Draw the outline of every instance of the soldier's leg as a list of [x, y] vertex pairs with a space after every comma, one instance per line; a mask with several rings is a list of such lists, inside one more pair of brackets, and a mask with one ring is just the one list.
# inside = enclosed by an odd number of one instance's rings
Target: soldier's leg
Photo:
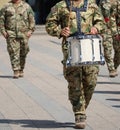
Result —
[[109, 71], [109, 75], [110, 77], [114, 77], [117, 76], [117, 72], [115, 71], [113, 58], [112, 55], [112, 51], [113, 47], [112, 42], [113, 42], [112, 37], [108, 37], [108, 35], [105, 40], [103, 42], [104, 55], [107, 66]]
[[[68, 93], [69, 99], [73, 107], [73, 109], [74, 113], [78, 113], [85, 114], [85, 102], [83, 90], [82, 80], [81, 77], [82, 79], [80, 72], [80, 68], [82, 71], [82, 69], [83, 68], [73, 67], [69, 67], [64, 71], [66, 76], [64, 77], [67, 79], [68, 83]], [[81, 70], [81, 74], [82, 72]]]
[[98, 73], [99, 71], [99, 67], [97, 66], [84, 66], [83, 69], [84, 76], [83, 79], [84, 92], [86, 104], [85, 107], [87, 108], [88, 105], [91, 99], [96, 85]]
[[84, 94], [82, 80], [82, 68], [78, 67], [67, 67], [66, 69], [66, 62], [68, 55], [68, 47], [67, 45], [69, 44], [64, 44], [63, 42], [62, 47], [62, 49], [64, 57], [63, 62], [62, 60], [63, 66], [63, 71], [65, 79], [68, 81], [68, 93], [69, 99], [72, 105], [75, 118], [75, 127], [81, 129], [85, 128], [85, 123], [86, 125], [85, 121], [86, 119], [85, 108], [85, 103]]
[[83, 88], [82, 79], [82, 68], [74, 67], [69, 67], [66, 69], [65, 67], [63, 68], [67, 70], [64, 70], [64, 73], [65, 71], [64, 75], [68, 82], [68, 91], [69, 99], [72, 105], [74, 114], [75, 116], [75, 127], [78, 128], [85, 128], [85, 122], [86, 118], [85, 109], [85, 101]]
[[20, 44], [21, 42], [20, 47], [20, 70], [23, 74], [23, 72], [25, 65], [26, 61], [26, 57], [29, 51], [28, 40], [29, 39], [20, 39]]
[[113, 47], [112, 43], [113, 41], [111, 37], [107, 38], [109, 39], [105, 39], [107, 40], [103, 42], [104, 55], [108, 68], [109, 71], [111, 71], [115, 69], [114, 66], [114, 64], [112, 56], [112, 51]]
[[114, 40], [113, 46], [114, 48], [114, 64], [116, 70], [120, 64], [120, 41], [117, 41], [115, 38]]
[[7, 41], [7, 49], [9, 54], [12, 67], [14, 74], [13, 78], [18, 78], [19, 76], [20, 62], [20, 44], [18, 40], [14, 38], [8, 38]]
[[12, 67], [13, 71], [15, 70], [19, 70], [20, 68], [20, 58], [19, 60], [20, 56], [19, 53], [20, 55], [20, 44], [18, 40], [14, 38], [8, 38], [7, 41], [7, 49], [9, 54]]

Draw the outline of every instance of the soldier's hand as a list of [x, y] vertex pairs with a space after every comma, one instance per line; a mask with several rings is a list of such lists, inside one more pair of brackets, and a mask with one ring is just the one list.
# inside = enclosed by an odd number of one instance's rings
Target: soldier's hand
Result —
[[69, 27], [64, 27], [66, 28], [63, 28], [61, 32], [61, 36], [68, 37], [70, 35], [70, 31]]
[[3, 32], [5, 33], [2, 33], [5, 39], [8, 37], [8, 33], [7, 32]]
[[28, 31], [27, 33], [27, 37], [30, 38], [32, 34], [32, 31]]
[[92, 26], [90, 33], [91, 34], [97, 34], [98, 32], [97, 28], [93, 27]]

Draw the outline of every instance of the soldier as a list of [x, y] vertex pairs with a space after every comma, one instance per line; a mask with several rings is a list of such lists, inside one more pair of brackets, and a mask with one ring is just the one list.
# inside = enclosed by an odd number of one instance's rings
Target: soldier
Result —
[[110, 3], [111, 7], [110, 5], [111, 9], [110, 8], [111, 12], [111, 16], [110, 18], [111, 24], [111, 29], [113, 36], [113, 41], [114, 55], [114, 65], [117, 72], [117, 68], [119, 67], [120, 63], [120, 0], [114, 0], [112, 1], [107, 2]]
[[84, 129], [86, 124], [86, 109], [91, 99], [96, 85], [98, 73], [99, 71], [99, 66], [97, 65], [78, 66], [66, 67], [66, 61], [68, 57], [68, 50], [67, 37], [72, 36], [79, 33], [80, 35], [89, 33], [94, 35], [99, 33], [99, 34], [104, 32], [106, 28], [103, 17], [98, 7], [95, 3], [94, 0], [65, 0], [67, 1], [63, 0], [62, 1], [58, 3], [53, 7], [52, 8], [46, 20], [46, 30], [51, 36], [55, 36], [59, 38], [63, 37], [62, 46], [63, 56], [64, 58], [62, 62], [63, 64], [63, 71], [65, 79], [68, 81], [68, 91], [69, 99], [72, 105], [74, 114], [75, 116], [75, 127], [78, 128]]
[[[112, 14], [111, 15], [112, 11], [111, 4], [109, 2], [111, 1], [107, 0], [109, 1], [105, 0], [101, 0], [99, 6], [104, 17], [104, 19], [106, 23], [107, 27], [107, 32], [105, 36], [104, 34], [104, 40], [103, 44], [104, 48], [104, 54], [108, 68], [109, 72], [109, 76], [112, 77], [114, 77], [118, 75], [116, 70], [115, 69], [114, 60], [113, 62], [112, 54], [113, 44], [114, 46], [113, 42], [113, 38], [112, 34], [111, 29], [112, 26], [110, 21]], [[116, 27], [112, 27], [115, 28], [116, 30]]]
[[6, 4], [0, 11], [0, 31], [5, 38], [7, 42], [7, 49], [9, 54], [12, 67], [14, 74], [13, 78], [16, 78], [23, 77], [23, 71], [25, 66], [26, 56], [29, 50], [28, 41], [32, 34], [35, 28], [35, 25], [34, 16], [33, 12], [31, 8], [28, 4], [21, 0], [12, 0]]

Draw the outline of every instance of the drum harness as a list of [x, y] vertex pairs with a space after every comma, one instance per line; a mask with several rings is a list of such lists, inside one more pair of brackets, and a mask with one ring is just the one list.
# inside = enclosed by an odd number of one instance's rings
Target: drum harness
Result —
[[[65, 0], [67, 5], [67, 7], [69, 10], [71, 14], [71, 10], [72, 11], [76, 12], [76, 16], [77, 20], [76, 18], [77, 22], [77, 25], [78, 31], [74, 34], [71, 36], [80, 36], [85, 34], [82, 32], [81, 31], [81, 16], [80, 12], [86, 12], [88, 3], [88, 0], [84, 0], [84, 5], [83, 6], [79, 8], [77, 7], [73, 7], [71, 3], [73, 3], [69, 0]], [[68, 22], [69, 22], [69, 21], [68, 20]]]
[[[83, 6], [79, 8], [77, 7], [73, 7], [72, 4], [71, 0], [65, 0], [66, 2], [67, 7], [69, 10], [71, 14], [71, 10], [72, 11], [76, 13], [77, 28], [78, 29], [77, 32], [69, 36], [71, 37], [75, 38], [74, 37], [77, 39], [81, 39], [90, 38], [92, 42], [91, 41], [92, 46], [93, 58], [93, 62], [95, 58], [94, 53], [93, 41], [91, 37], [91, 35], [87, 35], [82, 32], [81, 29], [81, 13], [79, 12], [86, 12], [87, 10], [88, 4], [88, 0], [84, 0], [84, 5]], [[100, 46], [101, 60], [103, 59], [101, 45]], [[81, 48], [80, 46], [80, 59], [82, 59]], [[98, 37], [99, 38], [101, 36], [95, 35], [96, 36], [92, 35], [93, 39], [94, 37]], [[68, 26], [69, 26], [70, 19], [70, 15], [69, 17]], [[104, 64], [103, 62], [102, 64]]]

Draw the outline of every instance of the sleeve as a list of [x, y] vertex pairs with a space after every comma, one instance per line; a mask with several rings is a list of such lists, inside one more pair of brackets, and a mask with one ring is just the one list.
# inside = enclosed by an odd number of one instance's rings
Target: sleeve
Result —
[[109, 28], [111, 31], [112, 35], [116, 35], [117, 34], [117, 30], [116, 26], [117, 28], [116, 23], [116, 13], [115, 15], [116, 11], [116, 2], [112, 3], [108, 0], [106, 1], [102, 1], [100, 4], [100, 8], [104, 18], [105, 24], [106, 22], [107, 28]]
[[110, 17], [111, 5], [109, 1], [104, 1], [104, 0], [100, 2], [99, 6], [100, 8], [105, 21], [107, 24], [110, 20]]
[[3, 35], [4, 32], [6, 32], [5, 25], [5, 8], [2, 8], [0, 11], [0, 31]]
[[60, 38], [61, 28], [59, 24], [59, 15], [58, 11], [59, 13], [58, 9], [59, 10], [56, 4], [54, 7], [52, 7], [50, 12], [46, 20], [46, 24], [45, 25], [47, 33], [52, 36], [56, 36], [56, 37]]
[[109, 0], [104, 1], [106, 0], [101, 0], [100, 4], [99, 5], [101, 12], [104, 18], [105, 23], [108, 29], [109, 27], [110, 29], [110, 25], [111, 11], [111, 4]]
[[34, 13], [31, 7], [28, 8], [28, 13], [29, 25], [29, 31], [30, 29], [33, 33], [35, 29], [35, 24]]
[[117, 17], [118, 13], [117, 10], [118, 12], [117, 7], [117, 2], [113, 4], [115, 5], [112, 6], [112, 9], [110, 21], [110, 25], [111, 31], [113, 35], [118, 35], [117, 24]]
[[105, 23], [104, 18], [99, 8], [95, 10], [94, 17], [94, 18], [93, 22], [94, 20], [93, 24], [95, 28], [96, 27], [99, 33], [104, 33], [106, 29], [107, 28]]

